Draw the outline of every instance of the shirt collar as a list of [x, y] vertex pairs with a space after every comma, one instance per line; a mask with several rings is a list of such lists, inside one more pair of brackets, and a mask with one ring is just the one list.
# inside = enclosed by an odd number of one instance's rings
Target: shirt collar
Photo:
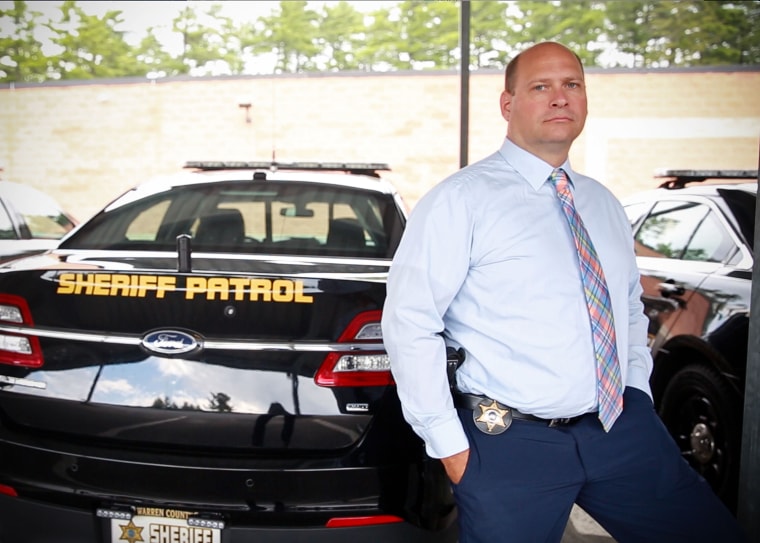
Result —
[[[535, 190], [538, 190], [548, 179], [554, 169], [555, 168], [536, 156], [520, 147], [506, 137], [499, 152], [508, 164], [514, 168]], [[568, 158], [560, 167], [564, 170], [572, 186], [575, 174], [572, 169]]]

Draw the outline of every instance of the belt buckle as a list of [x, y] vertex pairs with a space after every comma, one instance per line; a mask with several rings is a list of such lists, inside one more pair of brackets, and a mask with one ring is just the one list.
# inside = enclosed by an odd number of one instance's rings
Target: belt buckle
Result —
[[490, 398], [485, 398], [478, 403], [472, 414], [473, 420], [477, 428], [482, 432], [489, 435], [497, 435], [502, 433], [510, 427], [513, 419], [511, 409]]
[[576, 421], [578, 417], [567, 417], [563, 418], [556, 418], [549, 420], [548, 426], [552, 428], [560, 426], [566, 426], [571, 424]]

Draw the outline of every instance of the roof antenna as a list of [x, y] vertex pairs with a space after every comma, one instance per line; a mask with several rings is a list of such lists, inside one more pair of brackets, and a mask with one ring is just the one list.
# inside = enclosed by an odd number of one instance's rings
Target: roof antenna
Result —
[[189, 273], [192, 271], [191, 260], [191, 236], [187, 234], [181, 234], [176, 237], [178, 260], [178, 265], [177, 269], [179, 273]]
[[271, 88], [272, 92], [272, 108], [271, 106], [272, 114], [272, 130], [271, 134], [272, 158], [272, 163], [276, 163], [276, 103], [275, 80], [277, 74], [273, 72], [272, 79], [272, 84]]

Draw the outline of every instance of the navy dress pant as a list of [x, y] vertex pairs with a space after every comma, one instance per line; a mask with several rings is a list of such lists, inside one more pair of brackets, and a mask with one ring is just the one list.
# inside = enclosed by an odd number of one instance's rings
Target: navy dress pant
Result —
[[453, 487], [459, 511], [460, 543], [539, 543], [560, 542], [574, 502], [583, 508], [619, 543], [730, 543], [746, 541], [736, 520], [701, 476], [688, 465], [657, 415], [648, 394], [628, 386], [624, 396], [624, 411], [608, 434], [593, 413], [570, 426], [551, 427], [539, 422], [514, 420], [510, 428], [500, 435], [483, 434], [473, 423], [471, 410], [458, 409], [472, 447], [463, 480]]

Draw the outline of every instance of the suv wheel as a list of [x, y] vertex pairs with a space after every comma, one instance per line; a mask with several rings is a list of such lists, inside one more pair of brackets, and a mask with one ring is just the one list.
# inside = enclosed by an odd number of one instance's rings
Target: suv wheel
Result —
[[705, 478], [714, 490], [731, 509], [735, 511], [738, 480], [740, 445], [737, 438], [741, 430], [741, 404], [740, 400], [721, 374], [712, 368], [701, 364], [691, 364], [676, 373], [667, 385], [659, 409], [659, 414], [689, 464]]

